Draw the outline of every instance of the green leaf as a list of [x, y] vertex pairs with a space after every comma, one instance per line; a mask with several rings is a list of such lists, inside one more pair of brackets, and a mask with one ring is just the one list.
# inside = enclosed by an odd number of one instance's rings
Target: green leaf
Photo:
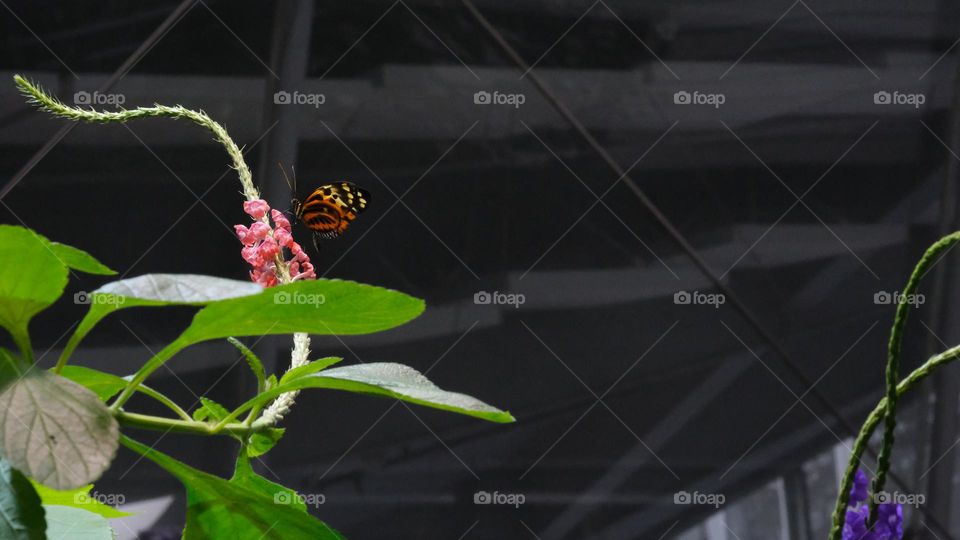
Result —
[[47, 538], [51, 540], [114, 540], [115, 535], [106, 518], [96, 513], [74, 507], [55, 505], [44, 505], [47, 525]]
[[118, 518], [133, 515], [101, 502], [97, 493], [90, 494], [93, 484], [89, 484], [78, 489], [62, 491], [50, 488], [31, 479], [30, 481], [44, 506], [50, 505], [67, 506], [82, 509], [97, 514], [106, 518]]
[[24, 475], [12, 467], [9, 462], [0, 457], [0, 517], [0, 538], [12, 540], [46, 540], [46, 524], [40, 498]]
[[228, 481], [195, 469], [172, 458], [124, 436], [120, 438], [123, 445], [153, 461], [179, 479], [187, 488], [187, 511], [186, 524], [183, 535], [184, 540], [207, 540], [211, 538], [227, 538], [239, 540], [281, 540], [305, 538], [316, 540], [344, 540], [341, 535], [322, 522], [290, 504], [278, 502], [263, 489], [253, 487], [247, 482]]
[[103, 318], [121, 309], [136, 307], [179, 305], [202, 305], [224, 299], [263, 292], [262, 286], [246, 281], [240, 281], [201, 275], [183, 274], [147, 274], [137, 277], [110, 282], [86, 296], [81, 300], [90, 304], [90, 308], [68, 341], [60, 356], [60, 363], [65, 362], [82, 340]]
[[88, 253], [80, 249], [67, 245], [55, 242], [48, 241], [48, 246], [55, 256], [66, 266], [73, 269], [90, 274], [99, 275], [115, 275], [118, 273], [104, 265]]
[[307, 512], [306, 504], [296, 491], [271, 481], [257, 474], [252, 468], [248, 456], [242, 452], [238, 455], [234, 475], [230, 482], [264, 494], [280, 504], [287, 504], [294, 508], [303, 512]]
[[211, 399], [204, 397], [200, 397], [201, 406], [196, 409], [192, 415], [195, 421], [203, 421], [209, 418], [210, 420], [218, 421], [229, 416], [229, 411], [223, 406]]
[[67, 283], [67, 270], [51, 249], [48, 241], [31, 230], [18, 226], [0, 225], [0, 325], [9, 331], [24, 357], [29, 360], [33, 357], [27, 328], [31, 319], [59, 298]]
[[257, 383], [258, 393], [263, 391], [265, 387], [265, 370], [261, 361], [256, 355], [255, 353], [234, 337], [228, 337], [227, 340], [239, 350], [243, 354], [256, 377]]
[[79, 384], [97, 394], [101, 401], [105, 401], [115, 395], [127, 385], [128, 381], [118, 376], [89, 368], [78, 366], [65, 366], [60, 373], [61, 376]]
[[44, 484], [60, 490], [76, 489], [97, 479], [109, 466], [117, 449], [119, 430], [117, 422], [106, 407], [93, 392], [70, 380], [39, 369], [33, 369], [7, 387], [0, 395], [0, 449], [13, 466]]
[[310, 388], [323, 388], [370, 394], [394, 398], [428, 407], [450, 411], [498, 423], [507, 423], [516, 421], [509, 413], [496, 408], [468, 395], [442, 390], [413, 368], [401, 364], [389, 363], [368, 363], [325, 370], [315, 374], [298, 377], [252, 398], [230, 414], [234, 418], [251, 407], [264, 405], [283, 393]]
[[257, 457], [266, 453], [276, 445], [285, 433], [285, 428], [270, 428], [256, 433], [250, 436], [250, 440], [246, 446], [246, 455], [250, 457]]
[[197, 313], [190, 326], [181, 337], [184, 342], [192, 344], [202, 341], [233, 336], [255, 336], [299, 333], [349, 335], [372, 333], [389, 329], [405, 323], [421, 314], [424, 308], [423, 301], [393, 290], [348, 281], [319, 279], [297, 282], [272, 288], [259, 294], [211, 303]]
[[289, 370], [281, 377], [280, 382], [282, 384], [303, 376], [312, 374], [323, 370], [343, 360], [341, 357], [328, 357], [312, 361], [304, 365]]

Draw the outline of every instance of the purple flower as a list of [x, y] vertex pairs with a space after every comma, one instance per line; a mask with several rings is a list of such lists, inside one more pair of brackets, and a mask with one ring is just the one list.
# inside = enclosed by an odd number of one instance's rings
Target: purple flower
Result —
[[869, 513], [869, 506], [866, 502], [868, 497], [867, 490], [868, 478], [863, 472], [858, 470], [855, 476], [854, 484], [851, 490], [849, 504], [842, 533], [843, 540], [900, 540], [903, 536], [903, 518], [901, 504], [879, 504], [877, 519], [872, 528], [868, 529], [867, 524]]

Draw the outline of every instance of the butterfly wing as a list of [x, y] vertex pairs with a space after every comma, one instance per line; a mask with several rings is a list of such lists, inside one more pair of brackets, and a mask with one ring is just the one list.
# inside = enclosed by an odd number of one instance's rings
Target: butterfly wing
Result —
[[339, 182], [339, 183], [323, 185], [314, 190], [299, 208], [298, 216], [304, 224], [314, 232], [315, 236], [324, 239], [332, 239], [337, 237], [346, 231], [352, 221], [367, 208], [370, 200], [369, 192], [349, 182]]

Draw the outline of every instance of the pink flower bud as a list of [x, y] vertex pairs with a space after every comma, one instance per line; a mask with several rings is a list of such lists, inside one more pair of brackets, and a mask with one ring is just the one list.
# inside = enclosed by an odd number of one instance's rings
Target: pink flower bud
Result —
[[264, 260], [271, 260], [280, 254], [280, 248], [273, 238], [268, 237], [262, 241], [259, 247], [259, 252]]
[[289, 230], [278, 226], [273, 232], [273, 237], [279, 245], [285, 247], [289, 247], [293, 240], [292, 236]]
[[275, 209], [271, 210], [271, 216], [276, 227], [280, 229], [285, 229], [290, 232], [291, 226], [289, 221], [283, 213]]
[[249, 230], [247, 227], [238, 224], [234, 226], [236, 234], [243, 245], [247, 245], [253, 242], [248, 242], [248, 238]]
[[245, 212], [252, 217], [257, 220], [261, 219], [267, 212], [270, 208], [267, 202], [261, 199], [250, 201], [245, 201], [243, 205], [244, 211]]
[[257, 221], [252, 224], [249, 229], [250, 235], [249, 233], [248, 239], [252, 241], [257, 241], [262, 240], [267, 237], [271, 230], [270, 226], [265, 223]]

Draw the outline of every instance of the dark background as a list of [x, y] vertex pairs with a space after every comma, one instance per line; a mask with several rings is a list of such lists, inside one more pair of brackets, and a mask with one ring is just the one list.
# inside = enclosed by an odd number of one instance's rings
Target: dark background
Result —
[[[255, 180], [273, 205], [286, 208], [291, 195], [276, 163], [295, 168], [301, 198], [319, 183], [348, 179], [371, 191], [372, 204], [347, 233], [312, 256], [320, 274], [395, 288], [427, 300], [428, 311], [414, 323], [376, 336], [313, 339], [313, 356], [344, 355], [346, 363], [388, 361], [412, 364], [444, 388], [469, 393], [513, 412], [519, 422], [503, 426], [374, 398], [337, 393], [306, 392], [283, 424], [289, 433], [256, 467], [265, 476], [326, 500], [312, 512], [351, 538], [823, 539], [851, 435], [882, 395], [885, 346], [893, 309], [875, 298], [900, 289], [924, 248], [954, 224], [959, 145], [955, 143], [960, 13], [953, 2], [748, 1], [398, 2], [108, 2], [0, 2], [0, 221], [28, 225], [50, 238], [86, 249], [127, 278], [150, 272], [202, 273], [242, 279], [247, 275], [231, 225], [246, 222], [236, 174], [208, 133], [183, 121], [152, 119], [122, 125], [70, 125], [27, 108], [11, 83], [14, 72], [35, 80], [70, 104], [77, 91], [123, 96], [126, 108], [161, 103], [206, 110], [246, 149]], [[925, 495], [927, 503], [906, 513], [912, 538], [960, 538], [960, 514], [950, 511], [955, 500], [958, 374], [949, 368], [902, 408], [892, 490]], [[116, 525], [120, 538], [177, 538], [185, 504], [179, 483], [124, 450], [96, 490], [125, 496], [142, 514]], [[127, 375], [185, 328], [192, 310], [128, 310], [103, 322], [77, 354], [79, 363]], [[229, 344], [209, 343], [189, 348], [150, 381], [186, 405], [204, 394], [233, 406], [252, 391], [252, 377]], [[957, 261], [949, 257], [931, 270], [908, 328], [904, 370], [960, 339], [950, 307], [956, 295]], [[32, 324], [36, 345], [50, 364], [86, 308], [71, 299], [106, 280], [78, 274], [61, 301]], [[235, 449], [227, 441], [132, 431], [135, 437], [207, 471], [229, 475]], [[290, 339], [246, 340], [281, 373], [289, 359]], [[474, 504], [478, 491], [523, 494], [521, 507]], [[519, 307], [474, 303], [481, 290], [525, 295]], [[721, 507], [674, 504], [679, 491], [723, 495]], [[324, 95], [320, 106], [274, 104], [277, 91]], [[679, 291], [726, 295], [722, 306], [677, 304]], [[523, 95], [522, 106], [474, 103], [480, 91]], [[721, 106], [676, 103], [676, 92], [723, 95]], [[923, 105], [877, 103], [876, 92], [923, 97]], [[156, 412], [148, 402], [132, 401], [130, 407]]]

